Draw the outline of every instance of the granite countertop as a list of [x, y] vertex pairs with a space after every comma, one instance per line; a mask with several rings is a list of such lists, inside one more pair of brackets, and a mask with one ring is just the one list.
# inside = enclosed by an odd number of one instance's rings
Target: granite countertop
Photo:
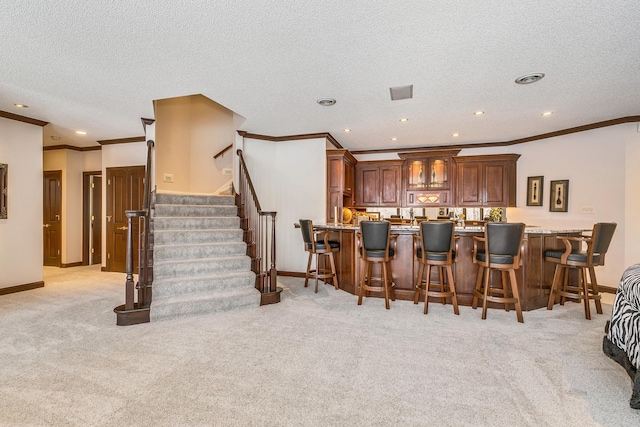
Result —
[[[564, 227], [560, 228], [529, 226], [525, 226], [525, 234], [549, 234], [572, 233], [580, 233], [588, 231], [592, 229], [572, 228], [568, 228]], [[336, 224], [332, 223], [328, 224], [318, 224], [314, 223], [314, 227], [325, 229], [334, 229], [338, 230], [342, 229], [351, 230], [359, 230], [359, 226], [351, 224]], [[464, 227], [460, 226], [455, 226], [455, 233], [480, 233], [484, 232], [484, 227], [480, 226], [468, 226]], [[392, 225], [391, 227], [392, 231], [419, 232], [419, 226], [415, 225]]]

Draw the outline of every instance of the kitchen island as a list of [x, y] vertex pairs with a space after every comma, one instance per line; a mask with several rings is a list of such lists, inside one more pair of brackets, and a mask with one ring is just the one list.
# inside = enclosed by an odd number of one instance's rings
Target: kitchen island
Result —
[[[526, 311], [546, 307], [554, 274], [555, 264], [544, 261], [544, 252], [551, 249], [564, 250], [564, 245], [556, 236], [577, 236], [588, 230], [578, 229], [558, 229], [535, 227], [526, 227], [525, 235], [523, 265], [516, 272], [522, 309]], [[357, 233], [360, 227], [347, 224], [314, 224], [314, 228], [329, 230], [331, 239], [341, 242], [341, 250], [335, 257], [340, 289], [353, 294], [358, 294], [362, 265], [358, 251]], [[414, 235], [419, 235], [419, 227], [408, 225], [392, 225], [391, 233], [396, 235], [396, 258], [391, 262], [394, 280], [396, 299], [413, 300], [417, 272], [419, 264], [414, 255]], [[478, 268], [473, 262], [473, 236], [484, 237], [483, 227], [456, 227], [455, 234], [458, 238], [457, 245], [457, 262], [452, 267], [459, 304], [471, 306]], [[491, 279], [494, 284], [500, 284], [500, 273], [494, 273]], [[437, 269], [433, 269], [432, 280], [437, 280]]]

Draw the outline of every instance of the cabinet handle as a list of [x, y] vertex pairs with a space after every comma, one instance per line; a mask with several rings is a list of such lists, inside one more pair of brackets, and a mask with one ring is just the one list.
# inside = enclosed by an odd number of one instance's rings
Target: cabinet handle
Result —
[[129, 228], [126, 226], [121, 226], [123, 227], [118, 227], [115, 229], [120, 230], [126, 231]]
[[48, 228], [50, 227], [50, 224], [43, 224], [43, 227]]
[[410, 203], [414, 203], [414, 195], [415, 194], [411, 193], [409, 199], [410, 197]]

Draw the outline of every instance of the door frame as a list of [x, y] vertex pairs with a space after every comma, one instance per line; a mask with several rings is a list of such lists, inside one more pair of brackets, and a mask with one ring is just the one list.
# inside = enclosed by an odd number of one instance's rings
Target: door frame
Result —
[[[122, 270], [114, 269], [114, 257], [120, 259], [116, 255], [123, 253], [126, 253], [126, 241], [124, 248], [120, 248], [117, 254], [114, 245], [114, 241], [116, 232], [114, 225], [116, 219], [113, 194], [114, 195], [115, 182], [111, 182], [116, 172], [125, 172], [125, 182], [123, 188], [126, 188], [126, 196], [120, 200], [123, 205], [124, 211], [118, 212], [117, 216], [126, 228], [129, 222], [125, 222], [125, 214], [126, 210], [138, 210], [142, 208], [145, 173], [146, 167], [142, 164], [122, 167], [112, 167], [106, 168], [103, 180], [106, 189], [104, 198], [106, 207], [105, 225], [106, 233], [103, 237], [106, 242], [106, 260], [102, 260], [106, 265], [105, 271], [112, 271], [125, 272], [122, 266]], [[132, 226], [133, 240], [133, 247], [134, 251], [139, 250], [138, 234], [139, 226], [138, 221], [133, 221]], [[138, 257], [134, 255], [134, 271], [138, 270]], [[135, 179], [140, 180], [135, 183]], [[122, 229], [118, 227], [119, 232]], [[134, 191], [136, 187], [138, 191]]]
[[[43, 266], [47, 266], [62, 267], [62, 189], [62, 170], [53, 170], [51, 171], [43, 171], [43, 209], [42, 213], [43, 223], [43, 249], [42, 253], [43, 257]], [[54, 208], [56, 212], [58, 212], [56, 221], [58, 229], [57, 238], [54, 245], [58, 255], [54, 258], [55, 264], [45, 264], [46, 257], [45, 252], [48, 246], [45, 241], [46, 235], [44, 228], [48, 226], [51, 221], [47, 220], [45, 217], [45, 209], [47, 205], [44, 197], [47, 192], [44, 188], [46, 182], [47, 176], [52, 177], [58, 182], [59, 194], [57, 201], [58, 205]]]
[[[83, 205], [82, 252], [82, 265], [96, 264], [96, 262], [92, 262], [93, 258], [90, 253], [90, 245], [92, 219], [91, 220], [92, 213], [96, 216], [92, 209], [91, 200], [91, 177], [97, 176], [102, 177], [102, 171], [89, 171], [87, 172], [83, 172]], [[93, 233], [97, 232], [102, 235], [102, 211], [98, 212], [99, 223], [93, 223]], [[98, 248], [94, 248], [94, 254], [98, 253], [101, 261], [102, 245]], [[100, 189], [101, 198], [100, 201], [100, 206], [102, 206], [102, 189]], [[99, 240], [102, 242], [102, 238]]]

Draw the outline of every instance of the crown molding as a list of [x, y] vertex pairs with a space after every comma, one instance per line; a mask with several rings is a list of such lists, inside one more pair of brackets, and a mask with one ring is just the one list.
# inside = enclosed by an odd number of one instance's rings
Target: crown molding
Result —
[[68, 145], [54, 145], [52, 146], [45, 146], [43, 147], [43, 151], [50, 151], [54, 150], [67, 149], [71, 150], [84, 152], [89, 151], [98, 151], [102, 149], [102, 147], [100, 146], [83, 147], [79, 147]]
[[4, 111], [0, 110], [0, 117], [1, 117], [17, 121], [34, 125], [43, 127], [47, 125], [48, 122], [24, 116], [19, 115]]
[[385, 149], [367, 150], [355, 150], [350, 152], [355, 155], [362, 154], [388, 153], [405, 152], [425, 151], [458, 149], [481, 148], [509, 146], [539, 140], [591, 130], [611, 126], [628, 123], [640, 122], [640, 115], [618, 118], [579, 126], [547, 133], [507, 141], [480, 143], [473, 143], [449, 145], [438, 145], [418, 147]]
[[127, 143], [141, 142], [145, 142], [146, 140], [145, 136], [139, 136], [135, 137], [125, 138], [106, 140], [102, 140], [96, 141], [101, 145], [109, 145]]
[[240, 136], [247, 138], [277, 142], [296, 140], [301, 140], [321, 138], [326, 138], [335, 148], [340, 149], [344, 148], [339, 143], [331, 134], [327, 132], [323, 133], [305, 134], [292, 135], [284, 136], [271, 136], [251, 133], [244, 131], [237, 131]]

